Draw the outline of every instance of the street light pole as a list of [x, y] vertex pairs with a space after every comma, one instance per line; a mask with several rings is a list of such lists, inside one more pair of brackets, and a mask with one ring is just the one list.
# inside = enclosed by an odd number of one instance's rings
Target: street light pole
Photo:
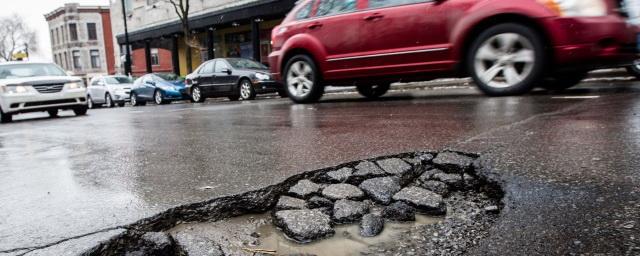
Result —
[[123, 16], [124, 23], [125, 37], [125, 61], [124, 65], [125, 75], [131, 75], [132, 71], [131, 66], [131, 57], [130, 46], [128, 30], [127, 23], [127, 16], [125, 4], [125, 0], [121, 0]]

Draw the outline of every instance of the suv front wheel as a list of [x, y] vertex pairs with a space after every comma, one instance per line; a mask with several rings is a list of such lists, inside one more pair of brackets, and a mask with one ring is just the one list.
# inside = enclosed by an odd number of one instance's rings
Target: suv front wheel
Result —
[[0, 123], [8, 123], [12, 122], [12, 115], [10, 114], [4, 113], [1, 108], [0, 111]]
[[524, 25], [513, 23], [506, 23], [491, 27], [480, 34], [472, 45], [470, 52], [467, 56], [467, 63], [471, 76], [481, 91], [490, 96], [504, 96], [524, 94], [530, 91], [543, 77], [543, 67], [546, 59], [543, 41], [536, 31]]
[[312, 59], [306, 55], [296, 55], [287, 62], [284, 74], [285, 74], [285, 85], [287, 93], [292, 100], [297, 103], [310, 103], [317, 102], [322, 96], [324, 92], [324, 87], [321, 82], [319, 70]]

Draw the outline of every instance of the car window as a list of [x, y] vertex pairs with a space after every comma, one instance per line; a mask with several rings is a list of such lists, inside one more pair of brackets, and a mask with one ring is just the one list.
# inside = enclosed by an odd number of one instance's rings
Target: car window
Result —
[[106, 84], [128, 84], [132, 83], [131, 78], [122, 76], [115, 76], [111, 77], [105, 77], [103, 78]]
[[8, 64], [0, 66], [0, 79], [9, 79], [30, 77], [51, 76], [67, 76], [64, 70], [63, 70], [54, 64]]
[[369, 8], [381, 8], [386, 7], [404, 5], [417, 3], [428, 2], [431, 0], [369, 0]]
[[316, 1], [308, 1], [304, 6], [299, 9], [295, 16], [295, 17], [296, 20], [300, 20], [308, 18], [311, 16], [312, 9], [315, 2]]
[[233, 67], [237, 69], [267, 69], [267, 67], [260, 63], [249, 59], [235, 58], [231, 58], [226, 61]]
[[357, 8], [356, 4], [357, 0], [320, 0], [320, 4], [319, 4], [316, 16], [320, 17], [321, 16], [325, 16], [355, 11]]
[[92, 86], [97, 86], [99, 84], [100, 80], [101, 79], [94, 79], [91, 83]]
[[201, 74], [206, 74], [213, 73], [214, 69], [214, 61], [210, 61], [206, 63], [200, 69], [198, 73]]
[[224, 69], [230, 69], [229, 65], [224, 61], [220, 60], [217, 60], [215, 66], [215, 73], [222, 73]]
[[142, 80], [143, 82], [144, 83], [153, 82], [154, 80], [152, 76], [144, 76]]

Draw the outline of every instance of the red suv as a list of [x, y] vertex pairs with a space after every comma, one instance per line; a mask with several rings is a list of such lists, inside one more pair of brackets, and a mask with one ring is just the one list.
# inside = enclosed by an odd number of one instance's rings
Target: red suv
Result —
[[516, 95], [526, 93], [536, 86], [558, 89], [564, 89], [579, 83], [589, 71], [597, 68], [630, 65], [638, 56], [638, 27], [629, 23], [625, 9], [625, 0], [366, 0], [303, 0], [290, 12], [281, 25], [274, 28], [272, 35], [273, 52], [268, 56], [274, 76], [284, 82], [291, 100], [301, 103], [317, 101], [323, 94], [325, 85], [355, 85], [360, 93], [367, 97], [378, 97], [384, 94], [393, 82], [422, 80], [448, 76], [471, 76], [482, 91], [491, 96]]

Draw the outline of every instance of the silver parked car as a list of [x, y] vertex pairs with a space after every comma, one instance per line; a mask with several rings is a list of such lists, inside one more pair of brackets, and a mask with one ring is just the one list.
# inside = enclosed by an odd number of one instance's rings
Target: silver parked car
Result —
[[111, 76], [98, 76], [93, 78], [89, 84], [87, 100], [90, 108], [103, 105], [110, 108], [116, 105], [123, 107], [126, 102], [130, 101], [130, 95], [133, 84], [132, 78], [121, 75], [115, 75]]

